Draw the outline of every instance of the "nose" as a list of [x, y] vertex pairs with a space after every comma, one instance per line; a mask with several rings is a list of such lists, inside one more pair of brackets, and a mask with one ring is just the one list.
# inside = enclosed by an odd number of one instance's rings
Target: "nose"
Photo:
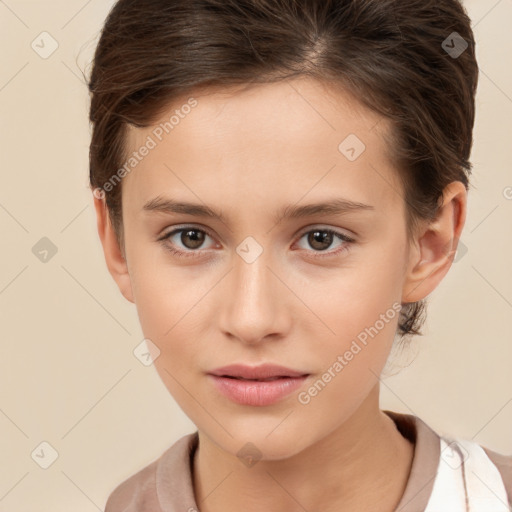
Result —
[[218, 317], [221, 331], [227, 336], [249, 345], [259, 344], [264, 341], [275, 340], [284, 337], [291, 326], [291, 291], [283, 284], [284, 278], [280, 276], [278, 269], [274, 268], [264, 252], [254, 261], [249, 263], [235, 253], [233, 267], [226, 277], [222, 289], [223, 295], [220, 299], [220, 313]]

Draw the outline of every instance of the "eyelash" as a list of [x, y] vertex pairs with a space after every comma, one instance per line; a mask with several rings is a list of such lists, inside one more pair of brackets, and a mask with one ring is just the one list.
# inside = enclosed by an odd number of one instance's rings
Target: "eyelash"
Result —
[[[323, 258], [336, 256], [349, 249], [349, 245], [355, 242], [355, 239], [335, 230], [328, 228], [313, 228], [301, 233], [299, 240], [305, 235], [317, 231], [327, 233], [335, 236], [345, 242], [341, 247], [333, 251], [311, 251], [315, 253], [314, 258]], [[206, 234], [212, 238], [214, 237], [207, 230], [198, 228], [194, 226], [185, 226], [174, 230], [166, 234], [157, 240], [162, 242], [165, 248], [171, 252], [174, 255], [180, 258], [200, 257], [202, 250], [192, 250], [184, 251], [178, 250], [166, 243], [173, 235], [189, 230], [199, 231]]]

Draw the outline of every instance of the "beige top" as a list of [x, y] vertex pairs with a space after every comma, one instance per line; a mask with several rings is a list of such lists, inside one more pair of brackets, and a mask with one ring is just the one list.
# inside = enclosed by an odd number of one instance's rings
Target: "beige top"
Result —
[[[111, 493], [106, 504], [105, 512], [196, 512], [200, 510], [194, 499], [192, 469], [193, 455], [198, 442], [198, 431], [181, 437], [157, 459], [124, 481]], [[402, 435], [414, 443], [414, 454], [411, 470], [404, 493], [395, 512], [425, 512], [434, 487], [440, 461], [441, 437], [417, 416], [384, 410], [387, 415], [391, 417]], [[482, 446], [484, 451], [500, 473], [508, 496], [509, 505], [512, 511], [512, 456], [501, 455]]]

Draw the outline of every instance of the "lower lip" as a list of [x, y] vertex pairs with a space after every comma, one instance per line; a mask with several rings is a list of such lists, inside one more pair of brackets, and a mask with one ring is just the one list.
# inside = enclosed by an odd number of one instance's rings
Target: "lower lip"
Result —
[[244, 380], [217, 376], [209, 374], [209, 376], [218, 390], [230, 399], [238, 404], [256, 406], [263, 406], [270, 405], [277, 402], [298, 389], [302, 386], [308, 376], [282, 378], [272, 381], [258, 381]]

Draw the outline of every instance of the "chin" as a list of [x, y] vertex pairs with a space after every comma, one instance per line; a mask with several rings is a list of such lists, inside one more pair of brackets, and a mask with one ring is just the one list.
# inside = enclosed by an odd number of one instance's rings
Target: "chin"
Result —
[[299, 428], [296, 432], [285, 429], [278, 422], [274, 421], [266, 422], [259, 427], [252, 422], [251, 426], [240, 425], [238, 429], [226, 424], [226, 429], [231, 433], [233, 438], [223, 430], [219, 437], [208, 435], [221, 449], [244, 460], [249, 468], [252, 461], [261, 460], [274, 461], [287, 459], [299, 453], [310, 445]]

